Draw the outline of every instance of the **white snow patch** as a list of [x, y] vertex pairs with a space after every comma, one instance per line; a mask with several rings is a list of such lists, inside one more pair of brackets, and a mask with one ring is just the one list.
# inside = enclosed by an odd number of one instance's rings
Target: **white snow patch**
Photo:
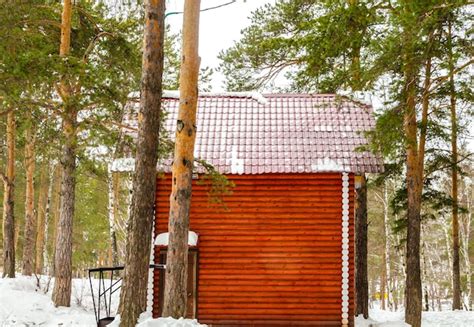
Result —
[[238, 147], [233, 145], [232, 149], [230, 161], [231, 169], [231, 173], [234, 174], [243, 174], [244, 172], [244, 159], [238, 158]]
[[[454, 327], [461, 327], [474, 326], [474, 311], [430, 311], [428, 312], [422, 312], [422, 327], [443, 327], [447, 326]], [[355, 327], [409, 327], [410, 325], [404, 322], [404, 312], [402, 311], [393, 312], [379, 309], [373, 309], [369, 311], [369, 319], [364, 319], [360, 314], [355, 320]]]
[[359, 102], [365, 105], [372, 106], [372, 102], [373, 96], [370, 92], [358, 91], [344, 90], [340, 90], [339, 92], [338, 90], [338, 95], [343, 96], [345, 96], [351, 100], [354, 100]]
[[327, 125], [315, 125], [314, 128], [315, 131], [318, 132], [332, 132], [333, 130], [333, 126]]
[[[72, 279], [72, 286], [71, 307], [60, 307], [56, 308], [51, 300], [51, 295], [54, 285], [54, 277], [51, 281], [48, 292], [44, 293], [49, 277], [40, 275], [40, 287], [38, 287], [36, 277], [17, 275], [15, 279], [5, 278], [0, 278], [0, 326], [80, 326], [96, 326], [96, 322], [93, 307], [89, 279]], [[137, 326], [144, 327], [206, 327], [206, 325], [199, 324], [197, 320], [165, 318], [151, 319], [151, 313], [143, 313], [140, 317]], [[119, 301], [120, 291], [112, 294], [112, 302], [111, 315], [115, 317]], [[97, 279], [92, 279], [95, 297], [97, 297], [99, 284]], [[120, 317], [116, 316], [115, 320], [107, 326], [119, 326]], [[105, 287], [109, 286], [110, 280], [105, 279]], [[105, 317], [105, 312], [101, 311], [101, 318]]]
[[325, 159], [318, 159], [315, 164], [311, 165], [313, 172], [341, 172], [345, 171], [344, 166], [333, 160], [327, 157], [323, 158]]
[[140, 98], [140, 91], [133, 91], [135, 92], [131, 92], [128, 94], [128, 98], [131, 99], [136, 98]]
[[109, 166], [109, 171], [114, 172], [134, 172], [135, 168], [135, 159], [133, 158], [116, 158]]
[[[154, 320], [149, 313], [142, 313], [139, 318], [138, 322], [136, 326], [139, 327], [207, 327], [207, 325], [199, 324], [197, 320], [193, 319], [186, 319], [182, 318], [176, 319], [169, 317], [165, 318], [161, 317]], [[120, 315], [117, 315], [112, 323], [107, 326], [114, 327], [119, 327], [120, 321]]]
[[[169, 234], [167, 231], [166, 233], [162, 233], [158, 235], [157, 236], [154, 244], [160, 246], [168, 246], [169, 242]], [[198, 238], [198, 234], [192, 231], [188, 231], [188, 245], [191, 246], [197, 246]]]
[[180, 98], [180, 94], [179, 90], [163, 90], [162, 93], [162, 98], [167, 98], [178, 99]]
[[[111, 164], [109, 166], [109, 172], [126, 172], [133, 173], [135, 170], [135, 159], [133, 158], [118, 158], [114, 160], [113, 160]], [[161, 172], [164, 168], [168, 166], [166, 162], [163, 162], [163, 160], [158, 160], [157, 165], [157, 170]]]
[[[53, 278], [49, 287], [49, 291], [45, 294], [46, 285], [49, 277], [45, 276], [40, 276], [40, 288], [37, 287], [36, 277], [30, 277], [18, 275], [15, 279], [7, 278], [0, 278], [0, 326], [34, 326], [38, 325], [47, 326], [92, 326], [96, 325], [89, 282], [87, 279], [73, 279], [72, 284], [72, 288], [71, 307], [61, 307], [55, 308], [51, 300], [51, 295], [54, 284]], [[113, 313], [118, 303], [118, 291], [112, 297]], [[95, 295], [98, 291], [98, 280], [93, 280], [94, 289]]]
[[[218, 97], [225, 97], [246, 98], [250, 98], [254, 100], [263, 105], [267, 105], [268, 101], [261, 93], [257, 92], [199, 92], [199, 96]], [[162, 95], [163, 99], [164, 98], [180, 99], [180, 92], [177, 90], [163, 90]]]

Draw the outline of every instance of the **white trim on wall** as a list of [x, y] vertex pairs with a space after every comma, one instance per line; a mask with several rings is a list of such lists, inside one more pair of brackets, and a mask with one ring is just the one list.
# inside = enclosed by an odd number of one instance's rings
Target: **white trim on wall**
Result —
[[[148, 277], [147, 294], [147, 298], [146, 313], [152, 315], [154, 296], [154, 269], [148, 269]], [[152, 232], [151, 243], [150, 260], [150, 264], [154, 264], [154, 240], [155, 222], [153, 219]]]
[[341, 251], [342, 267], [341, 276], [342, 276], [341, 299], [342, 299], [341, 314], [341, 323], [343, 327], [349, 326], [349, 177], [348, 173], [342, 173], [342, 230], [341, 228], [342, 236], [342, 247]]

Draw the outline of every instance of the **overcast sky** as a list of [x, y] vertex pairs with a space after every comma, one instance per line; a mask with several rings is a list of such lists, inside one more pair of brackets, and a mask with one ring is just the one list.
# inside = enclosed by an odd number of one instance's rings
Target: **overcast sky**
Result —
[[[235, 41], [240, 39], [240, 31], [251, 23], [249, 19], [252, 11], [266, 3], [274, 3], [274, 0], [248, 0], [244, 2], [243, 0], [238, 0], [234, 3], [217, 9], [202, 12], [200, 19], [200, 40], [199, 53], [201, 57], [201, 67], [209, 66], [216, 69], [220, 62], [217, 58], [219, 52], [232, 46]], [[179, 32], [182, 28], [182, 21], [183, 15], [171, 15], [166, 18], [166, 23], [170, 24], [173, 32]], [[182, 11], [183, 9], [184, 0], [167, 0], [167, 12]], [[223, 91], [223, 76], [216, 71], [213, 76], [213, 91]], [[231, 2], [231, 0], [201, 0], [201, 8], [203, 9]]]

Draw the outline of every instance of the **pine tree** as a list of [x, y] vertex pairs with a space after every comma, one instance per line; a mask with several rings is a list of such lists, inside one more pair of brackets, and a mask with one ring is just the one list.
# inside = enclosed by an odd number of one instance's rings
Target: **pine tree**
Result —
[[452, 310], [458, 310], [462, 309], [461, 304], [461, 291], [460, 268], [459, 220], [458, 219], [458, 167], [457, 130], [456, 96], [454, 78], [454, 65], [452, 39], [452, 29], [451, 22], [449, 19], [448, 24], [447, 44], [448, 48], [449, 82], [449, 88], [451, 123], [451, 156], [452, 166], [451, 170], [452, 184], [452, 189], [451, 194], [453, 202], [452, 211], [452, 229], [453, 251], [453, 299]]
[[35, 244], [35, 267], [34, 272], [37, 274], [42, 274], [44, 266], [47, 262], [45, 259], [45, 253], [47, 253], [47, 249], [45, 248], [46, 240], [47, 224], [50, 196], [49, 192], [50, 186], [49, 171], [50, 167], [48, 159], [41, 163], [40, 173], [39, 188], [38, 192], [39, 192], [37, 207], [37, 230]]
[[[52, 299], [55, 306], [70, 306], [71, 294], [72, 264], [72, 234], [75, 200], [75, 179], [77, 134], [77, 110], [71, 98], [71, 87], [70, 82], [64, 76], [58, 88], [63, 104], [63, 115], [62, 130], [65, 141], [62, 150], [61, 160], [62, 168], [61, 195], [61, 204], [56, 243], [55, 256], [55, 281]], [[59, 52], [61, 57], [66, 57], [70, 51], [71, 36], [72, 4], [71, 0], [65, 0], [63, 6], [61, 25], [61, 39]]]
[[133, 192], [128, 229], [123, 285], [121, 290], [119, 311], [121, 316], [121, 326], [134, 326], [141, 312], [145, 311], [147, 285], [151, 244], [155, 187], [156, 183], [156, 167], [158, 156], [158, 147], [161, 113], [161, 97], [162, 89], [164, 28], [165, 0], [147, 0], [145, 4], [145, 20], [144, 41], [142, 65], [142, 74], [141, 95], [137, 146], [135, 164], [135, 173], [133, 179]]
[[6, 138], [7, 150], [6, 173], [0, 173], [0, 177], [2, 177], [4, 184], [3, 215], [3, 277], [15, 278], [15, 242], [14, 237], [15, 229], [14, 206], [15, 167], [15, 141], [16, 131], [15, 112], [10, 109], [7, 114], [7, 123]]
[[27, 124], [28, 124], [26, 132], [25, 157], [26, 180], [25, 203], [25, 226], [24, 233], [23, 256], [23, 262], [22, 275], [31, 276], [34, 270], [34, 250], [36, 234], [36, 224], [34, 210], [34, 183], [35, 163], [36, 159], [35, 154], [35, 147], [36, 133], [34, 124], [33, 124], [31, 112], [27, 112]]
[[178, 116], [174, 156], [172, 171], [172, 189], [170, 199], [170, 210], [168, 230], [170, 235], [169, 240], [166, 265], [165, 296], [163, 306], [163, 315], [177, 318], [186, 316], [187, 306], [188, 243], [189, 218], [192, 188], [192, 177], [194, 162], [194, 148], [197, 130], [196, 125], [196, 120], [198, 93], [198, 80], [200, 59], [198, 53], [200, 0], [186, 0], [184, 4], [182, 57], [180, 76], [180, 104]]

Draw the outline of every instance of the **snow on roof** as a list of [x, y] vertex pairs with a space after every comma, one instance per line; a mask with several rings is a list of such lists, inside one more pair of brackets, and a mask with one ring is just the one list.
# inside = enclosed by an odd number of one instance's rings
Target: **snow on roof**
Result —
[[[371, 130], [375, 125], [371, 106], [352, 100], [347, 97], [333, 94], [261, 94], [249, 92], [238, 92], [206, 93], [199, 93], [197, 122], [198, 130], [195, 149], [195, 156], [208, 162], [222, 173], [227, 174], [298, 173], [331, 172], [375, 173], [383, 172], [383, 163], [380, 156], [367, 151], [362, 151], [358, 149], [368, 143], [364, 133]], [[173, 138], [175, 134], [179, 97], [179, 91], [163, 91], [163, 108], [169, 113], [163, 126]], [[131, 101], [123, 124], [130, 127], [127, 133], [136, 138], [138, 102]], [[171, 171], [171, 160], [165, 160], [158, 165], [165, 172]]]
[[[167, 231], [166, 233], [162, 233], [157, 236], [155, 240], [154, 244], [158, 246], [168, 246], [169, 240], [169, 234]], [[198, 238], [198, 234], [192, 231], [188, 231], [188, 245], [191, 246], [197, 246]]]
[[[258, 92], [199, 92], [199, 97], [218, 97], [241, 98], [249, 98], [254, 100], [263, 105], [267, 104], [268, 102], [264, 95]], [[162, 90], [162, 99], [179, 99], [180, 95], [179, 90]], [[129, 98], [140, 98], [140, 92], [132, 92], [129, 94]]]
[[312, 165], [312, 167], [313, 171], [318, 172], [343, 172], [349, 170], [349, 169], [344, 167], [340, 162], [338, 159], [338, 161], [330, 160], [332, 159], [326, 157], [322, 159], [318, 159], [315, 164]]

